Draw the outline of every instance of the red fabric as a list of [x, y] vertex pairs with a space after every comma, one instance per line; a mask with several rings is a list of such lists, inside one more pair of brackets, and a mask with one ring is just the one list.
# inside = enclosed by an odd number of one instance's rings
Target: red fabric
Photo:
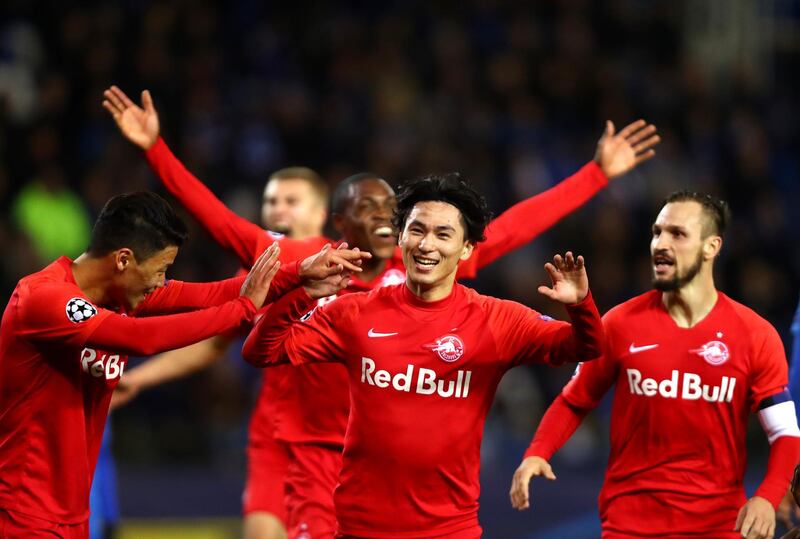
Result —
[[245, 516], [254, 512], [265, 512], [274, 515], [286, 526], [288, 522], [286, 508], [286, 474], [291, 458], [288, 445], [266, 436], [260, 443], [249, 442], [247, 448], [247, 468], [245, 489], [243, 495], [243, 512]]
[[287, 471], [286, 505], [289, 517], [288, 534], [289, 539], [331, 539], [336, 531], [336, 518], [333, 501], [331, 494], [338, 483], [338, 479], [342, 464], [341, 448], [337, 446], [330, 447], [325, 445], [296, 443], [291, 445], [291, 458]]
[[[611, 418], [611, 449], [606, 477], [599, 499], [600, 515], [614, 533], [632, 536], [669, 535], [701, 537], [726, 536], [733, 528], [739, 508], [746, 501], [742, 482], [746, 461], [745, 440], [748, 414], [765, 398], [783, 391], [788, 382], [787, 364], [781, 342], [774, 328], [757, 314], [721, 293], [712, 311], [692, 329], [678, 328], [663, 306], [660, 292], [651, 291], [613, 308], [604, 318], [607, 340], [605, 357], [584, 365], [562, 391], [562, 397], [573, 409], [594, 409], [608, 389], [616, 383]], [[572, 421], [565, 413], [547, 419]], [[657, 502], [636, 500], [639, 495], [656, 498]], [[707, 515], [724, 515], [724, 523]], [[642, 507], [636, 511], [625, 510], [629, 506]], [[783, 472], [791, 473], [792, 465]]]
[[572, 407], [560, 394], [547, 410], [538, 425], [535, 436], [524, 457], [538, 456], [546, 460], [550, 459], [564, 443], [568, 440], [578, 427], [583, 419], [587, 415], [588, 410]]
[[[44, 269], [19, 281], [5, 310], [0, 328], [0, 508], [64, 524], [77, 524], [88, 518], [89, 489], [99, 449], [111, 394], [125, 368], [128, 353], [149, 354], [184, 346], [240, 325], [253, 317], [256, 309], [248, 299], [239, 298], [199, 312], [138, 319], [123, 311], [115, 312], [92, 305], [74, 281], [69, 258], [62, 257]], [[149, 301], [153, 310], [160, 310], [159, 300], [171, 309], [179, 304], [171, 296], [183, 297], [190, 304], [180, 282], [171, 281]], [[67, 306], [81, 300], [96, 313], [79, 321], [68, 317]], [[191, 287], [201, 295], [203, 289]]]
[[[265, 376], [261, 392], [267, 392], [272, 398], [260, 400], [250, 427], [273, 430], [271, 426], [258, 427], [254, 419], [269, 421], [270, 416], [275, 422], [274, 434], [281, 440], [308, 443], [342, 443], [348, 415], [349, 401], [344, 370], [338, 365], [313, 365], [301, 369], [285, 368]], [[229, 209], [175, 157], [163, 139], [159, 139], [144, 155], [166, 188], [204, 227], [219, 245], [235, 254], [244, 266], [249, 267], [265, 248], [277, 240], [281, 245], [281, 261], [302, 259], [315, 253], [332, 240], [322, 237], [299, 241], [273, 234], [238, 216]], [[459, 266], [458, 278], [475, 278], [477, 270], [532, 239], [589, 199], [607, 184], [608, 180], [594, 163], [590, 162], [575, 174], [547, 191], [513, 206], [492, 222], [487, 229], [485, 242], [478, 245], [470, 258]], [[387, 264], [384, 272], [367, 284], [354, 278], [347, 292], [369, 290], [376, 287], [404, 282], [405, 272], [399, 247]]]
[[785, 493], [791, 480], [794, 468], [800, 461], [800, 438], [791, 436], [781, 436], [771, 444], [766, 476], [754, 494], [764, 498], [771, 502], [773, 507], [777, 508]]
[[88, 519], [76, 524], [60, 524], [36, 518], [25, 514], [0, 510], [0, 538], [7, 539], [52, 539], [56, 537], [62, 539], [89, 539], [89, 523]]
[[537, 362], [556, 365], [566, 361], [590, 360], [600, 355], [603, 338], [602, 324], [591, 297], [568, 309], [575, 325], [554, 321], [516, 303], [483, 296], [458, 284], [446, 299], [428, 304], [413, 296], [404, 284], [377, 289], [368, 293], [348, 295], [320, 307], [304, 322], [292, 323], [292, 319], [309, 305], [300, 288], [273, 304], [246, 341], [243, 354], [248, 361], [261, 364], [289, 360], [296, 365], [326, 360], [341, 362], [347, 369], [352, 407], [345, 442], [340, 483], [334, 494], [340, 534], [373, 537], [424, 537], [457, 532], [480, 534], [477, 518], [479, 483], [479, 451], [484, 421], [501, 376], [514, 365]]

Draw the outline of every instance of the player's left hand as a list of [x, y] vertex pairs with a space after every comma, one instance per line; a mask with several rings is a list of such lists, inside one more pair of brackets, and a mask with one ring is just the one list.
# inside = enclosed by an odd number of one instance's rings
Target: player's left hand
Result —
[[605, 130], [598, 142], [594, 159], [608, 178], [612, 179], [628, 172], [643, 162], [652, 158], [655, 154], [654, 146], [660, 142], [660, 138], [656, 133], [656, 127], [640, 119], [623, 128], [619, 133], [615, 133], [615, 128], [613, 122], [607, 120]]
[[764, 498], [757, 496], [752, 496], [740, 510], [735, 525], [734, 531], [740, 531], [742, 537], [748, 539], [773, 539], [776, 525], [775, 511], [771, 503]]
[[589, 290], [588, 278], [585, 268], [583, 256], [574, 257], [572, 252], [568, 251], [564, 257], [558, 254], [554, 256], [553, 263], [546, 263], [545, 267], [552, 281], [552, 288], [544, 286], [538, 286], [538, 292], [552, 299], [565, 304], [577, 304], [585, 298]]
[[526, 509], [530, 507], [529, 493], [529, 483], [532, 478], [540, 476], [552, 481], [556, 479], [551, 467], [547, 460], [535, 455], [524, 459], [514, 474], [512, 481], [512, 485], [509, 493], [512, 505], [515, 509], [522, 510]]

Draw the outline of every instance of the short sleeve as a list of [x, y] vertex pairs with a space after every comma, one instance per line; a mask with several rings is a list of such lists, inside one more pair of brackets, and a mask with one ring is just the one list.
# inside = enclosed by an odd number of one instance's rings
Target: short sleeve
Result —
[[19, 332], [20, 336], [31, 341], [62, 342], [66, 345], [78, 347], [83, 346], [89, 337], [103, 320], [114, 313], [110, 311], [96, 306], [76, 288], [59, 284], [45, 284], [30, 288], [21, 293], [17, 306], [20, 323]]
[[788, 366], [782, 342], [777, 332], [773, 326], [760, 318], [760, 323], [754, 329], [753, 336], [751, 368], [749, 390], [750, 407], [752, 411], [756, 411], [762, 401], [766, 398], [781, 392], [785, 390], [788, 384]]

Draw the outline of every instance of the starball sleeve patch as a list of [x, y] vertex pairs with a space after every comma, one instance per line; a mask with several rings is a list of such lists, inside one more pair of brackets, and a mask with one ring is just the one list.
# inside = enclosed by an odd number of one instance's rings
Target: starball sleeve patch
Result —
[[66, 309], [66, 313], [69, 320], [74, 323], [79, 323], [84, 322], [97, 314], [97, 309], [86, 299], [78, 297], [74, 297], [67, 302]]

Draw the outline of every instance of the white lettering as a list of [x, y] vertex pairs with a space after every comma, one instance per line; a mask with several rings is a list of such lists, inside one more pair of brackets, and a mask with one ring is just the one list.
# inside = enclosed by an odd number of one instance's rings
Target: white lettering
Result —
[[645, 378], [639, 370], [630, 368], [626, 370], [627, 378], [631, 394], [652, 397], [658, 395], [664, 398], [677, 398], [680, 391], [680, 398], [687, 400], [697, 400], [702, 399], [708, 402], [732, 402], [736, 379], [728, 376], [722, 376], [718, 384], [706, 384], [697, 373], [681, 373], [677, 370], [672, 370], [670, 378], [659, 381], [653, 378]]
[[119, 363], [120, 357], [119, 355], [111, 355], [108, 359], [105, 366], [105, 375], [106, 379], [113, 379], [120, 376], [122, 372], [122, 369]]
[[[436, 394], [443, 398], [464, 398], [468, 396], [471, 377], [471, 371], [457, 371], [454, 378], [445, 379], [437, 377], [436, 371], [425, 368], [420, 368], [416, 378], [416, 383], [414, 387], [414, 392], [421, 395], [432, 395]], [[376, 368], [376, 363], [372, 358], [362, 357], [361, 367], [361, 382], [382, 389], [390, 387], [398, 391], [407, 392], [412, 392], [412, 381], [414, 377], [415, 365], [409, 365], [404, 372], [393, 374], [386, 370]]]
[[95, 361], [97, 356], [96, 351], [90, 348], [84, 348], [81, 354], [81, 363], [83, 372], [89, 372], [89, 364]]

